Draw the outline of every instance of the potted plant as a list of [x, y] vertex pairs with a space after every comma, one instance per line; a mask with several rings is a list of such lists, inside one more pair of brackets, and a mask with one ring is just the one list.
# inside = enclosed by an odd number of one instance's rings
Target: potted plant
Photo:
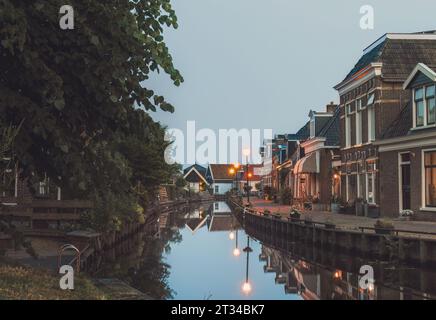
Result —
[[375, 231], [378, 234], [388, 235], [393, 234], [394, 226], [391, 222], [384, 220], [378, 219], [374, 225]]
[[401, 210], [400, 213], [400, 219], [402, 220], [409, 221], [413, 219], [414, 212], [412, 210], [408, 209], [404, 210]]
[[268, 216], [272, 213], [268, 210], [264, 210], [263, 214], [264, 216]]
[[341, 209], [341, 200], [339, 196], [335, 195], [336, 196], [332, 196], [331, 203], [331, 212], [334, 213], [339, 213]]
[[301, 214], [296, 208], [292, 208], [290, 213], [289, 216], [290, 220], [293, 222], [299, 222], [300, 220]]

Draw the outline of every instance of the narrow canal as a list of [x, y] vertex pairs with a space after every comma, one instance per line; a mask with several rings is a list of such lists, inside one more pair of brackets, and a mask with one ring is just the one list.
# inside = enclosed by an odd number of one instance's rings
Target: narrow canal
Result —
[[[257, 299], [261, 300], [344, 299], [374, 300], [379, 299], [436, 299], [436, 273], [434, 269], [418, 269], [408, 266], [402, 266], [394, 261], [371, 261], [360, 257], [346, 256], [338, 252], [324, 252], [313, 246], [309, 248], [294, 243], [295, 252], [290, 252], [262, 243], [262, 239], [255, 239], [246, 234], [239, 221], [224, 202], [214, 202], [177, 212], [162, 215], [146, 228], [143, 233], [108, 252], [102, 258], [95, 276], [101, 278], [118, 278], [156, 299]], [[363, 264], [373, 267], [375, 283], [362, 288], [359, 284], [358, 272]]]

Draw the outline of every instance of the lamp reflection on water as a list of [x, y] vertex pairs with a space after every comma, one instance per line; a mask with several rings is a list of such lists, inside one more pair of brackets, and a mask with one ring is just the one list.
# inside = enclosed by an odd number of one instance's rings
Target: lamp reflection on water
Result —
[[238, 257], [240, 256], [241, 252], [239, 248], [238, 247], [238, 230], [235, 231], [236, 235], [234, 236], [235, 240], [235, 247], [233, 251], [233, 256]]
[[253, 251], [251, 247], [250, 246], [250, 239], [248, 235], [247, 237], [247, 245], [243, 250], [246, 254], [246, 274], [245, 281], [242, 286], [242, 292], [247, 295], [249, 295], [252, 291], [252, 286], [250, 282], [249, 281], [249, 254]]

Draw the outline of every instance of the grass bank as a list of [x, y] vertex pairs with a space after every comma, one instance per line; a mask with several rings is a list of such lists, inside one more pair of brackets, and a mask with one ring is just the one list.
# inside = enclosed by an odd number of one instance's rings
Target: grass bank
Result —
[[76, 275], [75, 280], [75, 290], [68, 291], [59, 289], [59, 280], [62, 275], [57, 275], [47, 271], [9, 264], [0, 262], [0, 299], [27, 300], [103, 300], [108, 299], [107, 295], [103, 294], [99, 289], [95, 287], [93, 283], [82, 275]]

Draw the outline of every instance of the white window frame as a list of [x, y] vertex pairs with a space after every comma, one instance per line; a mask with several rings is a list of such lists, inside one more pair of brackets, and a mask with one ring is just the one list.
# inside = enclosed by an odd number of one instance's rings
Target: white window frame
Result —
[[[377, 164], [378, 163], [374, 162], [374, 166], [373, 171], [368, 171], [368, 169], [366, 171], [366, 182], [365, 180], [366, 190], [367, 200], [368, 204], [376, 205], [377, 203], [375, 188], [376, 186], [375, 182], [376, 178], [377, 168]], [[373, 194], [372, 198], [372, 202], [369, 201], [369, 177], [370, 175], [372, 179], [371, 182], [372, 194]], [[368, 163], [365, 165], [368, 167]]]
[[315, 137], [316, 133], [316, 124], [315, 120], [316, 121], [314, 116], [312, 116], [312, 118], [310, 120], [310, 137], [313, 138]]
[[435, 152], [436, 148], [432, 148], [428, 149], [423, 149], [421, 152], [421, 206], [420, 210], [423, 211], [432, 211], [436, 212], [436, 208], [434, 207], [426, 207], [426, 203], [425, 194], [426, 190], [425, 189], [425, 177], [425, 153], [428, 152]]
[[[428, 110], [426, 94], [426, 90], [428, 87], [435, 86], [435, 92], [436, 90], [436, 84], [431, 84], [433, 85], [426, 85], [417, 87], [412, 89], [413, 112], [413, 128], [416, 129], [420, 129], [430, 127], [434, 127], [436, 126], [436, 122], [431, 124], [428, 124]], [[415, 91], [420, 89], [424, 90], [423, 91], [423, 96], [424, 114], [424, 118], [423, 125], [419, 126], [417, 126], [417, 117], [416, 110], [417, 112], [415, 97]], [[435, 100], [436, 98], [436, 92], [435, 94]]]
[[346, 104], [345, 107], [345, 147], [347, 148], [351, 147], [351, 125], [350, 108], [350, 104]]
[[356, 102], [356, 127], [355, 125], [356, 129], [355, 136], [356, 134], [355, 140], [356, 138], [355, 144], [357, 145], [361, 145], [362, 143], [362, 112], [361, 114], [362, 106], [362, 101], [361, 99], [357, 99]]
[[407, 164], [411, 165], [411, 161], [402, 161], [401, 156], [405, 154], [410, 154], [410, 155], [412, 154], [408, 151], [409, 152], [402, 152], [398, 153], [398, 180], [399, 200], [399, 207], [400, 213], [403, 209], [403, 202], [402, 183], [402, 173], [401, 166], [403, 165], [407, 165]]
[[[376, 135], [375, 111], [375, 106], [374, 102], [375, 98], [375, 93], [373, 92], [368, 94], [367, 102], [367, 114], [368, 134], [368, 142], [370, 142], [375, 141]], [[370, 96], [374, 96], [372, 103], [369, 103], [370, 97]]]

